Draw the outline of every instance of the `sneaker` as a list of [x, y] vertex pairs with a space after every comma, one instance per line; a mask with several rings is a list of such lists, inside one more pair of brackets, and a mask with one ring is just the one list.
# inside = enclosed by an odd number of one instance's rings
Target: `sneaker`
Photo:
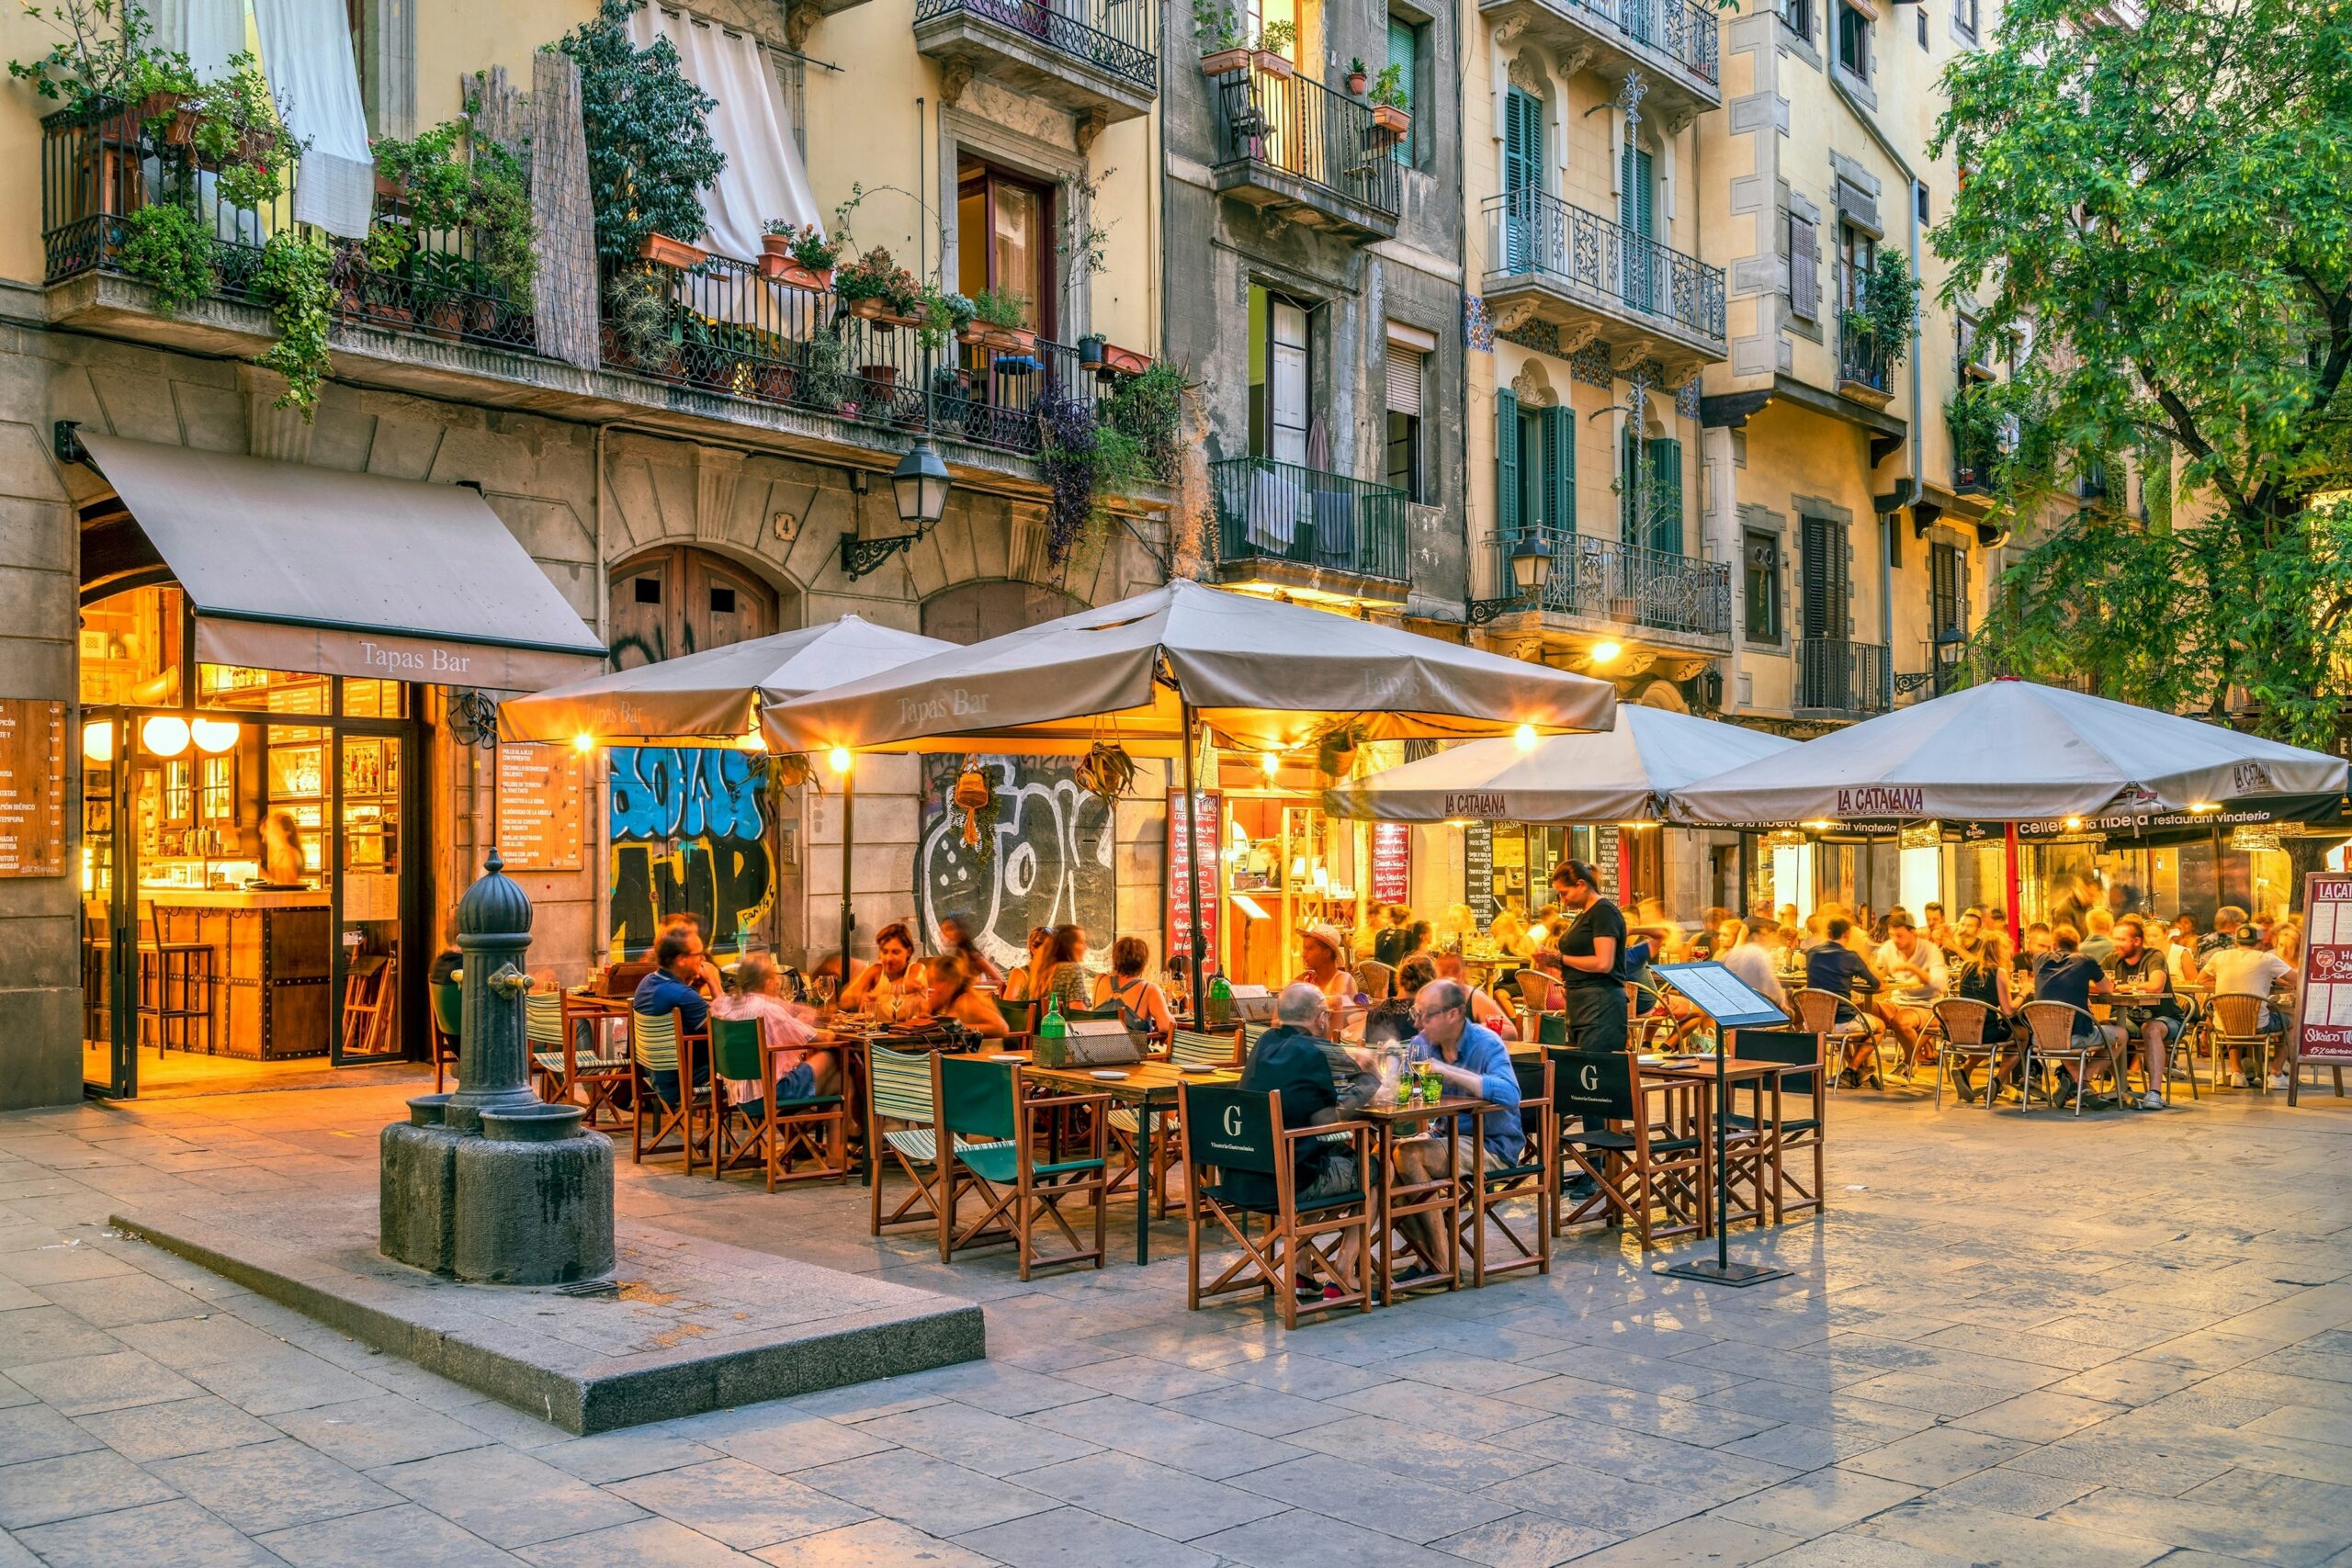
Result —
[[2272, 1074], [2267, 1086], [2274, 1091], [2283, 1091], [2290, 1086], [2287, 1074]]
[[2233, 1070], [2226, 1075], [2226, 1087], [2233, 1089], [2245, 1089], [2249, 1087], [2247, 1078], [2242, 1071]]
[[2143, 1111], [2158, 1111], [2165, 1109], [2165, 1102], [2161, 1095], [2154, 1091], [2148, 1091], [2128, 1101], [2133, 1108]]
[[1849, 1068], [1840, 1071], [1836, 1081], [1839, 1089], [1855, 1089], [1860, 1086], [1860, 1075], [1853, 1069]]

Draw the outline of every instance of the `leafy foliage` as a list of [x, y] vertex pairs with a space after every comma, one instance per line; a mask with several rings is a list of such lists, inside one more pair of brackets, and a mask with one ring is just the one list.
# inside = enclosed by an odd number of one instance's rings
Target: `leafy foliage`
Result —
[[334, 293], [332, 276], [334, 254], [327, 242], [317, 234], [287, 230], [272, 235], [264, 246], [251, 287], [269, 305], [279, 337], [254, 363], [283, 374], [288, 385], [276, 405], [300, 408], [306, 421], [311, 419], [329, 368], [328, 340]]
[[153, 288], [157, 310], [167, 317], [210, 295], [217, 286], [210, 235], [191, 208], [179, 201], [154, 201], [135, 209], [124, 219], [124, 238], [118, 256], [126, 272]]
[[[2250, 721], [2283, 738], [2324, 744], [2348, 716], [2342, 662], [2352, 630], [2352, 559], [2341, 511], [2322, 499], [2352, 488], [2352, 432], [2342, 390], [2352, 351], [2352, 0], [2171, 0], [2119, 27], [2097, 0], [2008, 0], [1993, 47], [1951, 64], [1934, 154], [1953, 156], [1965, 173], [1959, 197], [1932, 242], [1953, 266], [1946, 298], [1982, 303], [1981, 333], [2023, 349], [2014, 380], [1977, 394], [2016, 423], [2017, 443], [1996, 471], [2003, 513], [2026, 523], [2067, 513], [2005, 576], [1975, 661], [2025, 674], [2085, 671], [2103, 692], [2152, 705], [2224, 712], [2233, 687], [2257, 705]], [[2099, 504], [2074, 513], [2071, 486], [2095, 465], [2120, 473], [2122, 454], [2138, 454], [2157, 498], [2144, 521]]]
[[[1139, 375], [1122, 378], [1115, 389], [1098, 406], [1098, 419], [1104, 428], [1106, 440], [1114, 435], [1133, 447], [1132, 479], [1171, 480], [1180, 464], [1180, 430], [1185, 385], [1182, 372], [1172, 365], [1158, 362]], [[1105, 487], [1114, 491], [1124, 488], [1114, 475]]]
[[1870, 339], [1890, 370], [1907, 357], [1921, 290], [1902, 254], [1890, 248], [1881, 248], [1863, 283], [1860, 306], [1846, 313], [1847, 330]]
[[708, 130], [708, 115], [718, 105], [686, 76], [674, 49], [663, 39], [640, 51], [628, 39], [625, 18], [644, 0], [602, 0], [597, 16], [556, 44], [579, 65], [591, 187], [594, 194], [597, 254], [609, 261], [636, 257], [644, 238], [657, 232], [683, 239], [700, 233], [705, 224], [698, 195], [714, 182], [726, 164]]
[[150, 48], [153, 28], [142, 6], [112, 0], [64, 0], [47, 6], [27, 2], [20, 6], [24, 17], [46, 26], [56, 37], [49, 49], [34, 60], [9, 62], [10, 77], [29, 83], [41, 99], [83, 107], [104, 102], [136, 105], [155, 93], [194, 94], [198, 86], [186, 55]]
[[984, 325], [1000, 330], [1014, 330], [1024, 326], [1026, 315], [1025, 303], [1021, 296], [1009, 290], [987, 288], [972, 298], [976, 319]]
[[1060, 390], [1048, 390], [1036, 398], [1035, 412], [1041, 429], [1040, 467], [1050, 491], [1046, 515], [1046, 558], [1057, 568], [1066, 562], [1097, 525], [1100, 510], [1098, 491], [1101, 433], [1089, 404]]
[[304, 144], [290, 135], [254, 55], [241, 51], [231, 58], [229, 73], [202, 89], [196, 101], [195, 149], [207, 163], [219, 171], [217, 188], [220, 200], [232, 207], [260, 210], [276, 202], [286, 189], [286, 176], [301, 153]]
[[523, 164], [505, 146], [487, 137], [476, 137], [473, 148], [467, 210], [475, 261], [485, 281], [520, 310], [531, 310], [537, 268], [537, 225]]
[[1393, 62], [1386, 65], [1374, 76], [1368, 88], [1367, 98], [1372, 105], [1402, 110], [1409, 107], [1408, 91], [1402, 80], [1402, 65]]
[[457, 121], [445, 121], [411, 139], [379, 137], [372, 147], [377, 173], [402, 186], [402, 198], [416, 227], [427, 230], [455, 229], [466, 220], [472, 181], [459, 145], [465, 129]]

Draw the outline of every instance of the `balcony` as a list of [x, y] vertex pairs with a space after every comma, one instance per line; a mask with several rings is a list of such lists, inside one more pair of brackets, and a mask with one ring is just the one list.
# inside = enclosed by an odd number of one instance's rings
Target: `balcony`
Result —
[[1892, 400], [1891, 366], [1886, 344], [1873, 334], [1857, 329], [1849, 317], [1840, 327], [1838, 337], [1838, 393], [1883, 411]]
[[1724, 272], [1536, 189], [1526, 189], [1487, 199], [1488, 268], [1481, 288], [1499, 330], [1510, 330], [1531, 319], [1558, 325], [1564, 347], [1572, 351], [1596, 342], [1605, 346], [1613, 364], [1629, 365], [1655, 357], [1673, 371], [1721, 361], [1726, 355]]
[[1376, 123], [1370, 106], [1297, 74], [1283, 75], [1260, 69], [1254, 62], [1210, 80], [1216, 120], [1216, 189], [1244, 201], [1361, 241], [1391, 238], [1396, 231], [1400, 201], [1399, 165], [1394, 157], [1395, 136]]
[[[1516, 618], [1517, 630], [1571, 632], [1605, 639], [1639, 642], [1671, 664], [1698, 668], [1672, 655], [1710, 655], [1729, 652], [1732, 610], [1730, 565], [1592, 536], [1547, 534], [1552, 554], [1547, 581], [1540, 592], [1472, 603], [1469, 619], [1478, 626]], [[1504, 540], [1501, 581], [1510, 583], [1510, 540]]]
[[918, 51], [945, 66], [978, 73], [1073, 114], [1091, 118], [1097, 127], [1145, 116], [1158, 94], [1158, 8], [1147, 0], [916, 0], [912, 30]]
[[1523, 21], [1527, 38], [1558, 59], [1585, 61], [1586, 67], [1618, 81], [1638, 71], [1647, 89], [1645, 113], [1657, 113], [1670, 123], [1721, 106], [1717, 10], [1709, 0], [1481, 0], [1480, 13], [1498, 24]]
[[1407, 492], [1397, 489], [1255, 456], [1212, 462], [1210, 479], [1218, 526], [1218, 581], [1230, 586], [1287, 593], [1295, 598], [1402, 604], [1409, 571]]
[[1892, 695], [1888, 650], [1884, 646], [1826, 638], [1801, 638], [1794, 643], [1792, 705], [1800, 716], [1856, 719], [1887, 711]]

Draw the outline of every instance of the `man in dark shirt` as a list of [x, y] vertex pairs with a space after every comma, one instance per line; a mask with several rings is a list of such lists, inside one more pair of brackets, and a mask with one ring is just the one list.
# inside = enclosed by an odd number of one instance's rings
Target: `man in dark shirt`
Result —
[[2168, 965], [2163, 955], [2145, 945], [2144, 924], [2138, 916], [2126, 916], [2116, 921], [2112, 931], [2117, 951], [2107, 965], [2118, 993], [2132, 997], [2132, 1005], [2119, 1014], [2128, 1029], [2136, 1029], [2145, 1072], [2146, 1091], [2128, 1103], [2140, 1110], [2164, 1110], [2168, 1044], [2183, 1032], [2183, 1017], [2172, 990]]
[[[1275, 1001], [1275, 1026], [1264, 1032], [1252, 1048], [1237, 1087], [1247, 1092], [1279, 1094], [1283, 1125], [1287, 1131], [1306, 1127], [1339, 1104], [1339, 1093], [1330, 1061], [1319, 1034], [1328, 1012], [1322, 990], [1308, 982], [1286, 987]], [[1303, 1201], [1354, 1190], [1358, 1183], [1354, 1162], [1346, 1151], [1312, 1138], [1295, 1144], [1295, 1198]], [[1238, 1170], [1225, 1173], [1225, 1190], [1232, 1201], [1270, 1207], [1277, 1197], [1271, 1181], [1260, 1174]]]
[[1867, 999], [1882, 989], [1878, 976], [1862, 956], [1847, 945], [1853, 923], [1843, 917], [1831, 917], [1825, 928], [1825, 940], [1806, 952], [1806, 988], [1824, 991], [1847, 1000], [1835, 1013], [1839, 1021], [1852, 1023], [1844, 1049], [1845, 1064], [1838, 1077], [1839, 1088], [1859, 1088], [1867, 1067], [1873, 1066], [1878, 1037], [1864, 1015], [1875, 1010]]
[[[702, 959], [701, 939], [690, 926], [677, 926], [662, 933], [654, 951], [658, 969], [643, 977], [632, 997], [632, 1010], [639, 1014], [652, 1016], [675, 1012], [682, 1036], [707, 1033], [708, 1003], [688, 977]], [[668, 1106], [679, 1104], [680, 1080], [675, 1056], [665, 1062], [650, 1060], [644, 1065], [654, 1093]], [[695, 1087], [707, 1083], [708, 1061], [707, 1054], [696, 1062]]]
[[[2120, 1046], [2123, 1032], [2119, 1026], [2098, 1023], [2088, 1010], [2093, 997], [2107, 998], [2114, 993], [2099, 963], [2079, 953], [2080, 936], [2073, 926], [2061, 923], [2052, 931], [2052, 951], [2036, 964], [2034, 1001], [2064, 1002], [2074, 1009], [2071, 1034], [2075, 1041], [2100, 1038], [2111, 1048]], [[2071, 1073], [2061, 1067], [2058, 1104], [2070, 1105], [2079, 1088]]]

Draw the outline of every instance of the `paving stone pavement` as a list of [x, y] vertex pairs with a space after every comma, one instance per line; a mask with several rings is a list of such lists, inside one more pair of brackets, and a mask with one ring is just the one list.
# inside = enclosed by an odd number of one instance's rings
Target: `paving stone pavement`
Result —
[[126, 1205], [224, 1206], [257, 1191], [372, 1190], [376, 1128], [399, 1115], [401, 1090], [366, 1087], [84, 1107], [0, 1116], [0, 1565], [209, 1565], [774, 1564], [779, 1568], [1394, 1565], [1704, 1564], [1816, 1568], [2352, 1562], [2352, 1102], [2224, 1096], [2161, 1114], [2084, 1118], [1932, 1108], [1920, 1094], [1849, 1095], [1833, 1103], [1828, 1216], [1735, 1239], [1796, 1275], [1743, 1293], [1662, 1280], [1611, 1236], [1567, 1237], [1552, 1273], [1286, 1333], [1258, 1307], [1186, 1312], [1181, 1226], [1157, 1226], [1153, 1266], [1133, 1267], [1130, 1211], [1114, 1211], [1111, 1268], [1020, 1283], [1008, 1259], [979, 1254], [944, 1269], [927, 1235], [868, 1237], [863, 1188], [777, 1193], [622, 1163], [618, 1203], [640, 1221], [983, 1302], [987, 1362], [580, 1439], [334, 1333], [105, 1226]]

